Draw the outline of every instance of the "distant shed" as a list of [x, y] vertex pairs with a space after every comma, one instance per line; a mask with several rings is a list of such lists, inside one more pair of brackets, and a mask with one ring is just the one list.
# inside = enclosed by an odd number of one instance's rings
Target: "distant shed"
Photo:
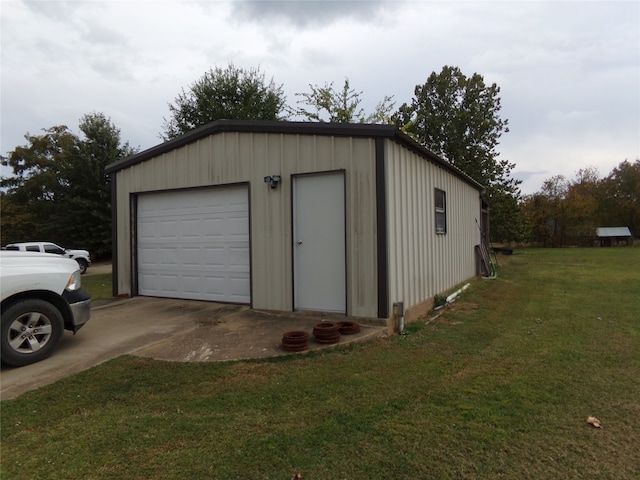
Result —
[[597, 230], [597, 236], [601, 247], [605, 247], [618, 246], [623, 243], [627, 246], [631, 246], [633, 243], [633, 238], [629, 228], [627, 227], [599, 227]]

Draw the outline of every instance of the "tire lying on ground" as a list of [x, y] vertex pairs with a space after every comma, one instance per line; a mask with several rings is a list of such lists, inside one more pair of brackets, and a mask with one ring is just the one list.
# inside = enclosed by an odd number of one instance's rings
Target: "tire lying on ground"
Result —
[[282, 342], [281, 346], [284, 350], [291, 351], [303, 351], [309, 349], [309, 333], [302, 331], [291, 331], [283, 333]]
[[314, 326], [313, 330], [313, 334], [317, 343], [324, 344], [332, 344], [340, 342], [340, 323], [323, 322]]

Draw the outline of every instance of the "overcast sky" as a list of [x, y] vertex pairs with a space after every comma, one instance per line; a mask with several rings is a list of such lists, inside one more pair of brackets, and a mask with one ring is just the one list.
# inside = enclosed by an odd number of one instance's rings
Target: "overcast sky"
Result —
[[91, 112], [103, 112], [121, 131], [122, 139], [143, 150], [160, 143], [159, 132], [177, 95], [212, 67], [231, 64], [248, 69], [256, 67], [283, 87], [290, 105], [295, 105], [297, 93], [309, 90], [308, 85], [334, 81], [339, 88], [348, 76], [352, 87], [362, 92], [363, 105], [368, 114], [385, 95], [392, 95], [397, 107], [411, 100], [415, 86], [424, 83], [431, 72], [439, 72], [444, 65], [458, 66], [468, 77], [476, 72], [501, 88], [502, 118], [508, 119], [510, 131], [503, 135], [499, 148], [501, 157], [515, 163], [514, 176], [523, 180], [522, 193], [538, 192], [544, 179], [560, 174], [571, 177], [581, 168], [593, 165], [603, 177], [623, 160], [640, 158], [640, 7], [639, 1], [446, 1], [232, 1], [1, 1], [1, 155], [25, 143], [25, 133], [40, 134], [42, 129], [64, 124], [77, 134], [80, 117]]

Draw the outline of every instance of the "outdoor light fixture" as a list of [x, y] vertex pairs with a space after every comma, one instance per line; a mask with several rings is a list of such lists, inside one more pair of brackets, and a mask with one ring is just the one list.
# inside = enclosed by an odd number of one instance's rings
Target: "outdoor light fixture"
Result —
[[270, 176], [265, 176], [264, 178], [264, 182], [268, 184], [272, 188], [270, 189], [275, 189], [280, 182], [281, 180], [281, 176], [279, 175], [274, 175]]

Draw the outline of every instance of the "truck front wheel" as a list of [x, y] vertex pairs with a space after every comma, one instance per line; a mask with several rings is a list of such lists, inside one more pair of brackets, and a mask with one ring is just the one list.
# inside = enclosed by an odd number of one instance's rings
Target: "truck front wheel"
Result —
[[79, 265], [81, 274], [85, 274], [87, 270], [88, 266], [88, 262], [86, 260], [82, 259], [76, 259], [76, 260]]
[[57, 347], [62, 339], [64, 328], [64, 323], [61, 313], [52, 303], [39, 299], [26, 299], [15, 303], [3, 310], [1, 318], [1, 335], [0, 342], [2, 363], [12, 366], [22, 366], [40, 361], [50, 356]]

